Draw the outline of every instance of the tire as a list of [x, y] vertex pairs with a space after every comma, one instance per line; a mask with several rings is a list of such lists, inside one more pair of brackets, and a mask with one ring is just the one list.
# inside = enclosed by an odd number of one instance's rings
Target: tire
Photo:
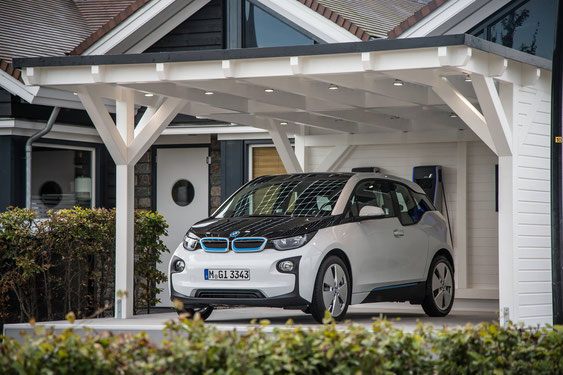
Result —
[[194, 308], [185, 308], [181, 310], [177, 310], [178, 315], [180, 315], [187, 314], [189, 318], [193, 318], [197, 312], [198, 313], [199, 313], [202, 320], [204, 320], [204, 321], [209, 318], [214, 309], [213, 306], [204, 306], [206, 307]]
[[448, 315], [453, 305], [455, 292], [455, 284], [452, 265], [446, 257], [440, 255], [434, 258], [430, 266], [428, 277], [426, 283], [425, 297], [422, 303], [422, 308], [427, 315], [433, 317], [442, 317]]
[[315, 282], [312, 301], [310, 308], [310, 313], [317, 322], [321, 323], [325, 315], [325, 311], [328, 310], [333, 318], [337, 321], [343, 320], [346, 314], [351, 298], [351, 283], [348, 269], [342, 260], [336, 256], [328, 256], [321, 264]]

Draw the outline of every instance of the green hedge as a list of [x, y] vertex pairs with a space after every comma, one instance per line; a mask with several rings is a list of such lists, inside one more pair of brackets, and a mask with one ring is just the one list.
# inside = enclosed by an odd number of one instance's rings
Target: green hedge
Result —
[[[34, 210], [11, 208], [0, 214], [0, 322], [62, 319], [68, 311], [76, 311], [79, 317], [94, 315], [111, 315], [113, 311], [115, 268], [115, 210], [103, 209], [77, 209], [50, 211], [46, 219], [38, 221]], [[135, 216], [135, 306], [139, 308], [155, 303], [156, 284], [166, 280], [166, 275], [155, 268], [161, 253], [167, 250], [160, 238], [167, 233], [167, 225], [162, 216], [152, 212], [137, 211]]]
[[263, 328], [266, 323], [254, 327], [244, 334], [233, 331], [221, 331], [204, 323], [197, 319], [167, 323], [164, 342], [158, 344], [150, 342], [144, 332], [136, 335], [88, 334], [82, 337], [69, 329], [58, 335], [45, 331], [44, 327], [36, 327], [36, 335], [27, 337], [23, 345], [9, 338], [0, 344], [0, 373], [5, 374], [268, 374], [535, 374], [563, 374], [563, 327], [526, 329], [512, 325], [505, 329], [495, 324], [469, 325], [461, 328], [437, 330], [420, 326], [412, 333], [406, 333], [385, 321], [375, 321], [371, 329], [356, 325], [336, 326], [332, 321], [318, 328], [311, 329], [289, 326], [266, 333]]

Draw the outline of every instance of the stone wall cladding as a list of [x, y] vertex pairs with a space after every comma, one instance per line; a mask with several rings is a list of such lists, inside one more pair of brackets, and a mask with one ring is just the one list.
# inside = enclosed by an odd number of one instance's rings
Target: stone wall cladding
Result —
[[135, 166], [135, 204], [134, 202], [135, 209], [147, 210], [151, 210], [152, 206], [152, 159], [151, 152], [150, 150], [146, 152]]
[[217, 136], [212, 136], [210, 148], [211, 164], [209, 168], [210, 184], [210, 190], [209, 194], [210, 200], [210, 214], [216, 210], [220, 206], [221, 202], [221, 142], [217, 140]]

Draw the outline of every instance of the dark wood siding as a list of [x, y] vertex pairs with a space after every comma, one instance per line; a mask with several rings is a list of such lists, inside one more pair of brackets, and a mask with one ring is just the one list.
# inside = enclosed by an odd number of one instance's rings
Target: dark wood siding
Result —
[[14, 206], [25, 207], [25, 147], [26, 137], [16, 136], [0, 136], [0, 181], [3, 181], [0, 185], [0, 211], [4, 211], [8, 206]]
[[211, 0], [210, 2], [189, 18], [145, 51], [146, 52], [157, 52], [182, 51], [224, 48], [224, 0]]
[[12, 99], [12, 95], [7, 91], [3, 89], [0, 89], [0, 118], [12, 117], [11, 103]]

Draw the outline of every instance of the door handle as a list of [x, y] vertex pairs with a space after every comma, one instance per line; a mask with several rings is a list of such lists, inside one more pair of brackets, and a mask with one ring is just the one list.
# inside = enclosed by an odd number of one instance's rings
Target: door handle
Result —
[[404, 235], [404, 230], [400, 230], [396, 229], [393, 231], [393, 235], [397, 238], [405, 236]]

